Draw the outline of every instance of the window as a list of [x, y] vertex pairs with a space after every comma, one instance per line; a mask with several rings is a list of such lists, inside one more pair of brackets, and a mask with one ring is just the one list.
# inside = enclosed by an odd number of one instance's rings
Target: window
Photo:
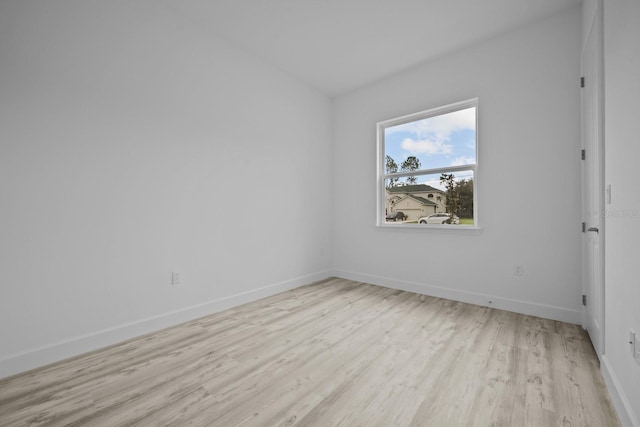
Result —
[[473, 99], [385, 121], [378, 123], [378, 225], [409, 226], [427, 228], [465, 228], [462, 226], [477, 226], [477, 118], [478, 100]]

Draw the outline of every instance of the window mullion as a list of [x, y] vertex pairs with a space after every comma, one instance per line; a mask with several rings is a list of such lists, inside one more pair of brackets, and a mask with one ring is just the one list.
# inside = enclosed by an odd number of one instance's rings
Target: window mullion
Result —
[[382, 174], [382, 179], [400, 178], [404, 178], [410, 176], [416, 176], [436, 174], [442, 173], [457, 172], [462, 171], [471, 170], [475, 172], [476, 164], [468, 164], [466, 165], [462, 165], [442, 168], [428, 169], [424, 169], [412, 171], [394, 173], [390, 174]]

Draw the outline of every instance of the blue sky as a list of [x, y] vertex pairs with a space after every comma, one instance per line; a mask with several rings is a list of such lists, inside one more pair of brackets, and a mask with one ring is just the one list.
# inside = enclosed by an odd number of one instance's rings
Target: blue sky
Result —
[[[476, 139], [476, 124], [475, 107], [419, 120], [391, 127], [385, 128], [385, 155], [391, 156], [397, 164], [400, 172], [401, 163], [409, 156], [416, 156], [420, 161], [422, 169], [427, 169], [462, 165], [475, 163], [476, 159], [475, 143]], [[439, 181], [434, 175], [418, 177], [418, 183], [424, 183], [440, 188]], [[468, 178], [472, 177], [471, 171], [455, 173], [456, 178]]]

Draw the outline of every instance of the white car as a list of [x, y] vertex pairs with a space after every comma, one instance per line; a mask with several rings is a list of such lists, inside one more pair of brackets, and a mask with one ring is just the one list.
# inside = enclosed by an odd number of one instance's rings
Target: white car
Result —
[[[445, 212], [441, 212], [439, 213], [435, 213], [431, 215], [424, 217], [419, 218], [418, 222], [421, 224], [446, 224], [450, 217], [450, 214]], [[452, 218], [451, 224], [459, 224], [459, 218], [454, 214]]]

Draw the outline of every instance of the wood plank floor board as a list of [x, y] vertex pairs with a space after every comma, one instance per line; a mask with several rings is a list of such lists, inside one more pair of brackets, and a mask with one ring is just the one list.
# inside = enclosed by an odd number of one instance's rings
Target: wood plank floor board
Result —
[[[253, 405], [258, 406], [258, 402], [266, 402], [262, 407], [267, 406], [274, 397], [280, 396], [278, 391], [283, 384], [274, 384], [271, 378], [282, 373], [286, 373], [288, 377], [294, 378], [293, 382], [299, 387], [303, 378], [307, 384], [310, 379], [323, 379], [327, 373], [341, 369], [340, 364], [353, 358], [362, 357], [361, 353], [379, 336], [378, 330], [371, 328], [363, 328], [376, 318], [380, 311], [375, 309], [372, 304], [367, 304], [365, 312], [360, 311], [358, 316], [346, 316], [339, 328], [333, 327], [327, 328], [318, 336], [310, 338], [307, 331], [302, 331], [302, 342], [294, 347], [294, 353], [283, 353], [262, 367], [258, 366], [252, 367], [249, 373], [251, 390], [239, 390], [237, 378], [228, 384], [232, 387], [232, 392], [251, 397]], [[207, 384], [207, 388], [220, 390], [218, 396], [231, 404], [232, 414], [225, 415], [231, 425], [238, 421], [245, 409], [232, 404], [235, 399], [227, 394], [229, 386], [220, 388], [220, 382], [213, 384]], [[409, 308], [406, 303], [412, 301], [404, 295], [397, 298], [405, 300], [387, 306], [386, 310], [394, 310], [398, 316]], [[392, 323], [392, 313], [386, 317]], [[310, 371], [317, 374], [309, 375]]]
[[579, 326], [340, 279], [334, 278], [305, 286], [0, 381], [0, 426], [281, 426], [619, 426], [619, 422], [600, 373], [598, 361], [586, 334]]
[[[260, 369], [256, 366], [249, 366], [245, 371], [247, 372], [236, 373], [236, 378], [231, 378], [229, 382], [233, 388], [237, 388], [238, 383], [237, 378], [245, 378], [246, 380], [247, 375], [256, 375], [260, 374], [262, 369]], [[281, 359], [276, 361], [278, 365], [282, 365], [282, 357], [279, 353], [283, 350], [276, 348], [276, 354]], [[224, 395], [224, 390], [220, 390], [220, 384], [216, 384], [218, 385], [218, 391], [219, 395]], [[300, 359], [299, 354], [293, 356], [291, 359], [293, 360]], [[167, 383], [168, 381], [161, 380], [160, 383]], [[202, 382], [202, 378], [198, 378], [198, 382]], [[385, 290], [385, 292], [396, 292], [394, 291]], [[252, 388], [256, 389], [256, 386], [252, 384]], [[239, 391], [243, 393], [247, 392], [243, 390]], [[260, 360], [260, 362], [264, 362], [264, 360]], [[224, 378], [224, 376], [220, 376], [220, 378]], [[300, 346], [293, 348], [300, 348]], [[218, 408], [220, 405], [218, 401]], [[216, 400], [220, 400], [218, 397]], [[306, 336], [303, 338], [306, 339]], [[141, 388], [142, 386], [137, 387]], [[278, 369], [282, 369], [281, 367]]]
[[484, 369], [485, 359], [477, 355], [484, 354], [483, 348], [475, 345], [475, 332], [481, 331], [481, 322], [489, 319], [489, 311], [462, 304], [462, 311], [455, 321], [456, 326], [450, 335], [450, 339], [435, 356], [430, 367], [425, 368], [428, 372], [419, 385], [419, 406], [413, 408], [410, 425], [418, 425], [426, 419], [430, 419], [433, 425], [444, 425], [451, 424], [452, 420], [466, 420], [468, 416], [468, 410], [465, 406], [473, 403], [475, 378]]
[[[380, 366], [380, 361], [392, 354], [397, 356], [389, 367], [400, 368], [402, 357], [408, 357], [407, 352], [393, 345], [392, 339], [399, 339], [407, 343], [412, 337], [395, 334], [390, 338], [388, 331], [401, 331], [401, 327], [393, 327], [388, 320], [384, 327], [386, 340], [382, 340], [383, 345], [365, 346], [366, 353], [352, 353], [352, 357], [347, 357], [346, 351], [349, 347], [352, 349], [360, 347], [357, 342], [344, 342], [345, 348], [341, 351], [335, 346], [329, 359], [321, 356], [317, 359], [330, 361], [337, 356], [342, 360], [351, 360], [346, 364], [341, 366], [334, 364], [334, 375], [328, 377], [324, 375], [319, 376], [319, 381], [311, 382], [307, 381], [303, 383], [305, 389], [297, 390], [298, 393], [304, 391], [308, 393], [303, 396], [298, 396], [295, 400], [303, 400], [316, 401], [320, 394], [325, 402], [332, 401], [336, 394], [338, 388], [354, 384], [358, 379], [367, 378], [377, 378], [382, 376], [371, 375], [376, 365]], [[302, 424], [313, 424], [314, 415], [306, 413], [287, 413], [274, 409], [276, 405], [272, 405], [262, 413], [267, 425], [289, 425], [294, 420], [298, 420]], [[407, 316], [408, 310], [401, 310], [397, 315], [404, 315], [404, 325], [409, 324], [413, 316]], [[320, 365], [308, 367], [311, 372], [326, 372]], [[409, 333], [415, 335], [415, 331], [404, 328]], [[386, 370], [385, 376], [390, 375], [390, 370]], [[369, 371], [363, 374], [364, 369]], [[305, 409], [310, 409], [308, 404]], [[372, 331], [379, 328], [371, 328]], [[373, 389], [377, 394], [377, 388]]]
[[[345, 301], [343, 297], [340, 302], [330, 301], [324, 302], [306, 311], [293, 311], [288, 317], [284, 317], [277, 322], [265, 324], [266, 331], [256, 341], [252, 342], [250, 347], [246, 347], [240, 351], [233, 351], [228, 354], [240, 361], [244, 361], [248, 358], [256, 358], [258, 355], [263, 358], [269, 357], [268, 353], [261, 352], [257, 354], [256, 349], [264, 349], [265, 343], [286, 342], [289, 348], [312, 337], [317, 340], [324, 339], [326, 334], [341, 336], [340, 330], [344, 331], [348, 327], [354, 327], [360, 324], [366, 323], [368, 318], [373, 318], [382, 309], [377, 305], [372, 304], [377, 300], [393, 294], [394, 291], [386, 289], [372, 289], [370, 293], [366, 291], [352, 294], [352, 299]], [[277, 352], [280, 348], [273, 348]]]
[[[325, 396], [326, 401], [336, 401], [334, 394], [338, 393], [344, 397], [339, 402], [347, 402], [351, 405], [357, 405], [356, 400], [362, 397], [367, 398], [373, 391], [377, 392], [379, 384], [393, 367], [398, 367], [407, 356], [405, 349], [393, 344], [394, 340], [408, 341], [414, 333], [414, 329], [405, 327], [413, 318], [411, 314], [420, 308], [421, 302], [415, 298], [411, 298], [403, 309], [396, 312], [394, 316], [390, 314], [384, 318], [388, 320], [381, 331], [372, 334], [368, 332], [378, 328], [368, 328], [362, 331], [357, 331], [358, 335], [343, 342], [345, 348], [337, 351], [333, 350], [333, 357], [337, 356], [342, 360], [352, 361], [343, 366], [333, 363], [336, 378], [322, 381], [325, 376], [318, 376], [322, 383], [308, 384], [307, 388]], [[362, 348], [371, 348], [379, 350], [373, 359], [362, 356]], [[312, 423], [313, 415], [308, 414], [300, 421], [304, 423]], [[316, 360], [322, 362], [329, 359], [321, 354], [316, 356]], [[359, 362], [364, 360], [368, 363], [354, 366], [350, 364]], [[324, 406], [331, 407], [334, 412], [339, 405], [334, 404]], [[318, 366], [318, 372], [327, 372]], [[377, 345], [370, 344], [376, 340], [380, 341]], [[378, 340], [381, 332], [384, 339]], [[308, 368], [302, 366], [301, 373]], [[333, 422], [329, 419], [329, 424], [339, 424]], [[342, 413], [351, 413], [348, 409]], [[358, 390], [355, 394], [348, 392]]]
[[74, 369], [59, 365], [47, 372], [52, 381], [35, 382], [31, 381], [29, 387], [25, 387], [13, 396], [4, 396], [0, 402], [0, 407], [6, 407], [8, 411], [15, 405], [32, 405], [36, 402], [45, 400], [46, 395], [53, 395], [66, 394], [71, 390], [84, 394], [100, 386], [103, 381], [112, 380], [114, 376], [121, 374], [126, 377], [139, 365], [149, 364], [164, 359], [172, 357], [171, 349], [178, 345], [184, 348], [189, 345], [200, 342], [200, 334], [185, 335], [178, 333], [176, 337], [184, 337], [176, 340], [171, 345], [167, 343], [161, 348], [150, 344], [150, 351], [146, 354], [138, 349], [137, 355], [116, 353], [110, 358], [105, 358], [99, 361], [91, 357], [87, 361], [83, 361], [83, 365], [94, 363], [89, 369]]
[[[443, 325], [442, 319], [447, 317], [437, 315], [443, 311], [435, 309], [436, 317], [427, 321], [420, 330], [421, 334], [417, 337], [421, 342], [415, 349], [408, 361], [400, 366], [398, 371], [390, 378], [386, 386], [379, 391], [374, 400], [370, 403], [365, 424], [374, 425], [378, 423], [382, 425], [409, 425], [411, 420], [425, 398], [426, 390], [430, 389], [439, 377], [436, 372], [446, 365], [445, 360], [451, 360], [459, 348], [454, 344], [456, 331], [452, 328], [440, 329]], [[450, 317], [454, 312], [448, 309], [447, 313]], [[464, 305], [457, 305], [457, 309], [463, 309]], [[439, 329], [440, 333], [436, 333]]]

